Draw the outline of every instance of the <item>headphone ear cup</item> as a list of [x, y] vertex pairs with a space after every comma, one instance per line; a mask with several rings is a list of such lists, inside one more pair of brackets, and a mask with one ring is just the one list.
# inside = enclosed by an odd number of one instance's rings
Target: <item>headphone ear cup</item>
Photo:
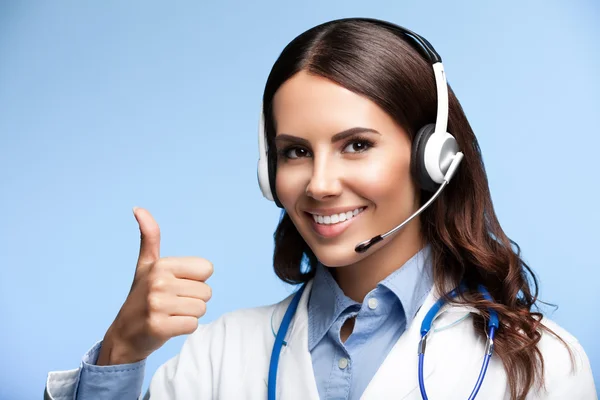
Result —
[[279, 208], [284, 208], [277, 196], [276, 189], [276, 179], [277, 157], [276, 152], [272, 150], [272, 151], [268, 152], [268, 180], [270, 188], [270, 192], [272, 197], [272, 199]]
[[417, 183], [420, 189], [430, 192], [435, 192], [439, 186], [430, 176], [425, 166], [425, 148], [428, 141], [435, 131], [435, 124], [428, 124], [421, 128], [417, 133], [413, 141], [411, 152], [411, 170], [414, 179]]
[[269, 163], [267, 151], [264, 124], [264, 117], [261, 109], [259, 121], [258, 134], [258, 141], [259, 159], [257, 165], [257, 175], [259, 186], [264, 197], [272, 201], [274, 200], [271, 190], [269, 175]]
[[259, 186], [264, 197], [269, 200], [273, 201], [273, 199], [270, 187], [270, 183], [268, 177], [268, 163], [264, 161], [259, 159], [257, 169], [257, 175]]
[[261, 107], [259, 122], [258, 135], [259, 158], [257, 168], [257, 175], [259, 186], [264, 197], [271, 201], [274, 201], [279, 208], [283, 208], [283, 207], [278, 198], [275, 189], [275, 185], [277, 158], [275, 151], [268, 151], [265, 124], [265, 118]]

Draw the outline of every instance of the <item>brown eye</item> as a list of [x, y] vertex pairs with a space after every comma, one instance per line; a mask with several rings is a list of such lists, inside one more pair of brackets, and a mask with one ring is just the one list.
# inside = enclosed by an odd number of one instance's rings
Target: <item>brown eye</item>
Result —
[[354, 140], [348, 143], [347, 143], [344, 149], [344, 152], [349, 153], [359, 153], [365, 151], [371, 147], [373, 147], [372, 146], [371, 142], [363, 140]]
[[284, 156], [289, 159], [295, 159], [303, 157], [308, 157], [309, 153], [306, 149], [298, 147], [294, 147], [292, 148], [286, 149], [284, 153]]

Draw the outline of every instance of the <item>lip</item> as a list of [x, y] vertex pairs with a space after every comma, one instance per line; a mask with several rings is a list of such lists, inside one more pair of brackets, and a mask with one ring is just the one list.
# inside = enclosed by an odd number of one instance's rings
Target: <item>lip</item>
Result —
[[[314, 209], [309, 212], [305, 210], [305, 215], [309, 220], [313, 231], [318, 235], [324, 238], [333, 238], [339, 236], [353, 224], [366, 211], [368, 207], [364, 206], [360, 206], [350, 209], [346, 207], [342, 208], [318, 209], [319, 210]], [[363, 208], [362, 212], [348, 220], [331, 225], [319, 224], [315, 222], [311, 213], [322, 215], [327, 215], [338, 214], [343, 212], [352, 211], [358, 208]]]
[[366, 208], [366, 206], [356, 205], [358, 206], [327, 208], [314, 208], [304, 209], [303, 211], [307, 213], [321, 215], [323, 216], [344, 213], [350, 211], [354, 211], [355, 209]]

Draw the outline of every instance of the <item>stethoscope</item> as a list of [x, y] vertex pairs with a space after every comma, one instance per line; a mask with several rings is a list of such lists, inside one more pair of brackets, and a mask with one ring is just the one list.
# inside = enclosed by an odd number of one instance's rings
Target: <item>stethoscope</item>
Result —
[[[278, 365], [281, 349], [285, 343], [284, 339], [287, 333], [289, 326], [298, 306], [301, 297], [307, 285], [302, 285], [292, 299], [285, 313], [278, 331], [275, 338], [270, 361], [268, 380], [268, 400], [276, 400], [276, 381]], [[437, 314], [446, 303], [446, 295], [437, 301], [429, 310], [423, 320], [420, 331], [421, 335], [421, 339], [418, 346], [418, 376], [421, 395], [423, 400], [428, 400], [425, 388], [423, 368], [427, 337], [430, 333], [432, 324]], [[497, 313], [493, 309], [488, 309], [489, 315], [489, 320], [487, 324], [487, 340], [485, 354], [479, 376], [474, 388], [469, 398], [471, 400], [475, 398], [483, 382], [489, 362], [493, 353], [495, 331], [499, 328], [499, 321]], [[493, 301], [487, 290], [482, 285], [478, 285], [478, 290], [486, 300]], [[465, 290], [462, 285], [448, 293], [447, 297], [455, 298], [460, 290]]]

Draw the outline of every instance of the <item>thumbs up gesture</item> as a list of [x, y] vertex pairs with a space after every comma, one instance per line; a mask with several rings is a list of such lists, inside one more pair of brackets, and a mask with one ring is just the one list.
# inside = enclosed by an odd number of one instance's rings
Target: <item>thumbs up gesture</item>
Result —
[[145, 359], [172, 337], [194, 332], [198, 325], [198, 319], [206, 313], [206, 302], [211, 298], [212, 290], [205, 282], [213, 273], [213, 266], [209, 261], [196, 257], [168, 257], [160, 258], [160, 230], [158, 224], [147, 210], [135, 207], [134, 214], [139, 226], [141, 237], [140, 251], [133, 282], [129, 293], [117, 316], [105, 335], [96, 365], [107, 365], [133, 363]]

